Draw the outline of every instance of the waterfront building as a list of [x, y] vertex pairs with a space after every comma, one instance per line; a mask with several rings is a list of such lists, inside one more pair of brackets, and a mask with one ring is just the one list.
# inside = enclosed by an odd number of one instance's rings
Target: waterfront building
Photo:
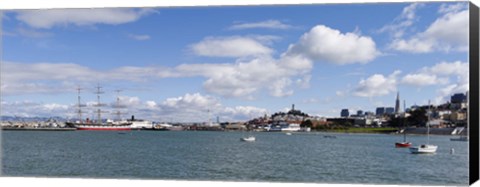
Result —
[[340, 116], [343, 117], [349, 117], [349, 110], [347, 109], [342, 109], [341, 112]]
[[364, 116], [364, 114], [362, 110], [357, 110], [357, 116]]

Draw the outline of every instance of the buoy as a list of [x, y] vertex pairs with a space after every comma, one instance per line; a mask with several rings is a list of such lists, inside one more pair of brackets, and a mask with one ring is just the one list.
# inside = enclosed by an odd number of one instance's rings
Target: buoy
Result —
[[454, 148], [451, 148], [450, 153], [453, 154], [454, 154]]

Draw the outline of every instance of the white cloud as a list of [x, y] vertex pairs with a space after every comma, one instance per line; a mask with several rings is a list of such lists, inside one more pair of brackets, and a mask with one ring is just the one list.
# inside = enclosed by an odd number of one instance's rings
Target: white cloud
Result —
[[403, 77], [401, 83], [408, 85], [411, 85], [419, 87], [428, 86], [439, 86], [437, 92], [437, 96], [435, 100], [436, 104], [443, 102], [449, 99], [450, 96], [455, 93], [463, 93], [469, 90], [469, 64], [466, 62], [456, 61], [454, 62], [441, 62], [434, 65], [430, 67], [425, 67], [421, 68], [418, 72], [409, 74]]
[[450, 62], [443, 62], [436, 64], [430, 68], [427, 68], [426, 71], [436, 74], [441, 75], [452, 75], [463, 76], [468, 77], [469, 71], [469, 65], [467, 62], [455, 61], [455, 62], [448, 63]]
[[277, 97], [282, 97], [289, 96], [293, 94], [293, 90], [289, 90], [287, 89], [291, 84], [291, 79], [287, 78], [283, 78], [276, 80], [273, 82], [272, 83], [270, 87], [269, 87], [271, 91], [271, 95]]
[[148, 108], [152, 109], [157, 107], [157, 103], [154, 101], [146, 101], [145, 103]]
[[296, 44], [290, 45], [288, 51], [283, 55], [290, 56], [300, 55], [314, 61], [323, 61], [338, 64], [367, 63], [377, 57], [380, 53], [377, 51], [375, 42], [370, 37], [358, 35], [357, 33], [342, 33], [338, 30], [333, 29], [323, 25], [317, 25], [308, 32], [304, 34]]
[[66, 105], [62, 104], [52, 103], [40, 103], [29, 101], [24, 101], [10, 102], [2, 101], [2, 107], [1, 116], [8, 116], [31, 117], [52, 117], [56, 116], [65, 117], [70, 117], [74, 115], [73, 112], [74, 111], [73, 106]]
[[[212, 93], [227, 97], [233, 97], [249, 99], [253, 99], [256, 93], [263, 91], [268, 91], [272, 96], [279, 97], [287, 96], [293, 94], [292, 86], [304, 87], [308, 85], [309, 79], [308, 75], [311, 65], [300, 67], [290, 68], [290, 66], [284, 62], [280, 62], [269, 57], [261, 57], [257, 58], [237, 60], [235, 63], [215, 64], [182, 64], [173, 69], [180, 74], [184, 74], [190, 76], [202, 76], [207, 79], [203, 84], [204, 89], [210, 93]], [[290, 65], [297, 64], [294, 60], [289, 60]], [[300, 80], [299, 84], [293, 85], [294, 80]]]
[[456, 61], [454, 62], [442, 62], [435, 65], [431, 67], [424, 67], [417, 72], [419, 73], [414, 73], [408, 74], [402, 78], [402, 83], [409, 85], [419, 86], [423, 86], [443, 84], [447, 84], [449, 82], [450, 76], [457, 76], [457, 82], [462, 83], [468, 83], [469, 67], [468, 63], [464, 63], [460, 61]]
[[50, 93], [72, 91], [76, 86], [75, 84], [98, 82], [99, 80], [104, 81], [123, 80], [136, 82], [149, 80], [153, 78], [174, 76], [175, 75], [166, 68], [152, 67], [141, 67], [125, 66], [110, 70], [101, 71], [73, 63], [29, 63], [7, 62], [2, 62], [2, 67], [0, 71], [2, 93], [7, 94], [30, 93]]
[[135, 40], [142, 41], [151, 39], [152, 38], [148, 35], [143, 35], [129, 34], [128, 36], [133, 39]]
[[96, 24], [104, 24], [115, 25], [127, 23], [135, 21], [144, 16], [155, 11], [151, 9], [137, 9], [115, 8], [98, 8], [94, 9], [63, 9], [41, 10], [22, 10], [17, 12], [16, 19], [21, 21], [34, 28], [48, 29], [57, 26], [66, 26], [70, 25], [83, 26], [90, 26]]
[[162, 107], [173, 108], [191, 108], [187, 110], [207, 109], [214, 108], [220, 106], [219, 100], [213, 97], [209, 96], [202, 96], [202, 95], [198, 93], [190, 94], [188, 93], [183, 96], [173, 98], [169, 98], [164, 101], [161, 105]]
[[396, 87], [397, 83], [396, 78], [401, 72], [397, 70], [393, 72], [393, 73], [386, 77], [383, 75], [379, 74], [375, 74], [366, 79], [362, 79], [357, 86], [354, 91], [354, 95], [362, 97], [366, 97], [381, 96], [394, 92], [398, 89]]
[[267, 113], [266, 109], [259, 108], [251, 106], [242, 106], [226, 107], [221, 104], [219, 99], [211, 96], [198, 93], [190, 94], [188, 93], [183, 96], [175, 97], [166, 99], [158, 105], [159, 117], [167, 120], [171, 118], [183, 122], [207, 122], [209, 117], [214, 121], [215, 116], [219, 116], [221, 120], [236, 121], [250, 119], [250, 117], [255, 117]]
[[419, 3], [413, 3], [408, 6], [404, 8], [401, 14], [393, 20], [393, 22], [387, 25], [386, 25], [379, 30], [379, 32], [390, 32], [394, 38], [398, 38], [402, 37], [405, 33], [405, 30], [411, 26], [417, 19], [416, 13], [417, 9], [418, 9], [424, 5], [425, 4]]
[[43, 38], [52, 36], [52, 33], [39, 31], [28, 29], [22, 28], [18, 28], [17, 31], [18, 34], [24, 36], [34, 38]]
[[265, 21], [259, 22], [246, 23], [242, 23], [236, 24], [230, 27], [229, 29], [233, 30], [250, 29], [258, 28], [275, 29], [288, 29], [292, 28], [292, 26], [287, 24], [282, 23], [281, 21], [275, 20], [269, 20]]
[[302, 80], [296, 84], [300, 87], [307, 87], [309, 80], [307, 74], [311, 66], [303, 67], [306, 69], [290, 69], [285, 64], [279, 63], [273, 59], [266, 57], [247, 60], [240, 60], [235, 63], [215, 64], [183, 64], [172, 68], [124, 66], [110, 70], [99, 71], [91, 68], [72, 63], [29, 63], [3, 62], [1, 70], [1, 86], [3, 94], [42, 93], [72, 92], [80, 84], [85, 84], [98, 83], [98, 81], [106, 82], [119, 80], [131, 82], [138, 82], [149, 81], [161, 78], [174, 77], [187, 77], [198, 76], [207, 78], [203, 84], [204, 89], [210, 93], [228, 97], [240, 97], [251, 99], [255, 93], [262, 90], [266, 90], [276, 96], [284, 96], [292, 94], [291, 85], [292, 80]]
[[439, 12], [443, 14], [440, 18], [436, 19], [425, 31], [418, 33], [407, 39], [397, 38], [388, 46], [392, 49], [400, 51], [415, 53], [426, 53], [436, 51], [443, 51], [447, 52], [452, 51], [468, 51], [468, 34], [469, 16], [467, 6], [464, 5], [467, 3], [460, 3], [449, 6], [442, 6], [439, 11]]
[[403, 78], [401, 82], [405, 84], [417, 86], [424, 86], [440, 84], [444, 84], [448, 82], [448, 80], [443, 79], [439, 79], [436, 75], [428, 74], [424, 74], [418, 73], [420, 74], [409, 74], [403, 77]]
[[458, 12], [463, 10], [468, 9], [468, 3], [458, 3], [454, 4], [442, 4], [439, 9], [438, 11], [439, 13], [443, 13]]
[[218, 57], [245, 57], [249, 56], [270, 55], [274, 51], [268, 47], [263, 44], [264, 40], [261, 40], [255, 37], [249, 37], [233, 36], [231, 37], [208, 37], [198, 43], [194, 44], [190, 46], [192, 50], [195, 54], [203, 56]]

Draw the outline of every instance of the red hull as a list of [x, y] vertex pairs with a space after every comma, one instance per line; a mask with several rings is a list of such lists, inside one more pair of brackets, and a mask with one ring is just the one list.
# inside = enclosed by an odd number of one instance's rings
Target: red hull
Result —
[[86, 128], [80, 127], [82, 128], [77, 128], [77, 130], [88, 130], [103, 131], [128, 131], [132, 129], [130, 128]]
[[412, 144], [409, 142], [400, 142], [402, 143], [397, 142], [396, 144], [395, 142], [395, 146], [401, 148], [406, 147], [410, 147]]

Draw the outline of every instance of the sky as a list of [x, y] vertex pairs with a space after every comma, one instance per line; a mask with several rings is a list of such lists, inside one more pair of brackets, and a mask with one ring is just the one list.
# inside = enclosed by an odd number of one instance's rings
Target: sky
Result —
[[[358, 110], [374, 112], [376, 107], [394, 107], [397, 91], [407, 106], [426, 104], [430, 101], [435, 104], [445, 103], [453, 93], [465, 93], [468, 89], [468, 2], [427, 2], [423, 3], [391, 3], [239, 6], [71, 9], [34, 10], [14, 10], [2, 12], [1, 102], [1, 116], [43, 117], [58, 116], [68, 118], [76, 118], [77, 88], [81, 88], [81, 102], [87, 105], [84, 116], [94, 116], [92, 107], [96, 100], [95, 90], [97, 85], [102, 87], [101, 101], [112, 107], [118, 98], [123, 108], [124, 118], [134, 115], [139, 118], [157, 121], [184, 122], [203, 122], [217, 115], [221, 121], [240, 121], [289, 110], [294, 103], [296, 108], [312, 116], [339, 117], [341, 109], [348, 108], [352, 114]], [[103, 114], [106, 118], [114, 118], [112, 114], [118, 109], [103, 107], [111, 113]]]

